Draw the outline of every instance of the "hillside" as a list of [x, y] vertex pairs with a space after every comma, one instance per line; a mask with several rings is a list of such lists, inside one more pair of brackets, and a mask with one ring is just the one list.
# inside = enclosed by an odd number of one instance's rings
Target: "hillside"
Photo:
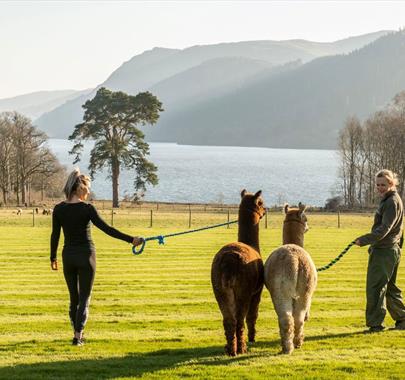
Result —
[[[113, 90], [121, 90], [131, 94], [135, 94], [140, 91], [149, 90], [163, 100], [165, 112], [159, 125], [163, 124], [173, 116], [176, 110], [187, 111], [196, 106], [196, 102], [208, 102], [213, 98], [233, 92], [236, 87], [246, 86], [251, 79], [253, 83], [257, 80], [256, 74], [274, 67], [299, 60], [303, 62], [308, 62], [317, 57], [348, 52], [378, 38], [387, 32], [383, 31], [362, 36], [352, 37], [344, 40], [328, 43], [322, 43], [300, 40], [278, 41], [253, 41], [201, 46], [195, 46], [181, 50], [175, 49], [155, 48], [134, 57], [111, 74], [107, 80], [87, 95], [76, 98], [42, 116], [36, 121], [37, 125], [51, 136], [56, 137], [65, 137], [70, 134], [74, 126], [82, 120], [82, 104], [88, 99], [92, 98], [99, 87], [104, 86]], [[203, 143], [198, 140], [194, 143]], [[197, 89], [201, 86], [201, 92]]]
[[40, 91], [9, 98], [0, 99], [0, 112], [7, 111], [17, 111], [30, 118], [35, 119], [45, 113], [50, 111], [63, 104], [67, 101], [76, 98], [85, 93], [89, 92], [89, 90], [78, 91], [74, 90], [58, 90], [56, 91]]
[[247, 84], [227, 95], [206, 100], [180, 112], [166, 113], [157, 127], [146, 129], [148, 139], [152, 141], [173, 141], [183, 144], [261, 146], [287, 148], [335, 148], [338, 134], [348, 116], [355, 114], [362, 118], [366, 117], [385, 105], [398, 92], [405, 89], [405, 32], [397, 32], [383, 37], [363, 48], [349, 54], [318, 58], [297, 68]]

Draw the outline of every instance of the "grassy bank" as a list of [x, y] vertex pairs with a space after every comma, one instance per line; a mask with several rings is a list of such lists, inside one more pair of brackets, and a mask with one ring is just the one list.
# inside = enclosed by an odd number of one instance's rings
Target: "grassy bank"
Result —
[[[51, 272], [49, 266], [50, 217], [38, 215], [32, 228], [32, 214], [18, 216], [11, 210], [0, 212], [0, 379], [96, 378], [101, 379], [138, 377], [159, 379], [188, 377], [203, 378], [311, 378], [315, 379], [378, 378], [403, 379], [405, 364], [405, 331], [391, 331], [370, 335], [364, 334], [365, 280], [367, 261], [367, 249], [355, 247], [335, 266], [319, 275], [318, 287], [314, 296], [310, 321], [305, 325], [306, 339], [303, 347], [290, 356], [280, 355], [277, 321], [267, 289], [263, 293], [258, 324], [257, 343], [249, 347], [249, 354], [230, 359], [223, 355], [224, 338], [220, 313], [212, 293], [210, 281], [210, 267], [213, 256], [221, 246], [236, 239], [236, 227], [222, 228], [168, 239], [164, 247], [150, 241], [142, 255], [134, 257], [126, 243], [114, 240], [93, 229], [97, 250], [97, 271], [86, 334], [88, 342], [84, 347], [70, 347], [71, 332], [68, 320], [68, 295], [62, 272]], [[371, 215], [342, 215], [341, 228], [337, 228], [337, 215], [309, 215], [310, 230], [306, 236], [306, 247], [319, 267], [329, 262], [355, 237], [369, 229], [372, 221]], [[153, 228], [149, 227], [151, 210], [126, 210], [114, 214], [114, 225], [126, 232], [147, 237], [188, 229], [189, 216], [187, 212], [154, 211]], [[275, 213], [268, 216], [268, 228], [261, 227], [261, 247], [264, 260], [280, 243], [282, 214]], [[227, 221], [227, 212], [207, 213], [201, 211], [192, 214], [192, 228]], [[405, 290], [405, 266], [402, 262], [397, 283]], [[104, 217], [110, 222], [110, 211], [104, 210]], [[393, 322], [387, 315], [386, 323], [389, 327]]]

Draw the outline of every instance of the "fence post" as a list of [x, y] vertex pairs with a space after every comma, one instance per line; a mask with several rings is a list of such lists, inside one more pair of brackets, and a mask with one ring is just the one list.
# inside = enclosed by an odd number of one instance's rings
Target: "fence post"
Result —
[[150, 213], [150, 228], [152, 228], [153, 224], [153, 211], [151, 208]]
[[338, 211], [338, 228], [340, 228], [340, 211]]
[[114, 210], [112, 207], [111, 214], [111, 226], [114, 226]]
[[32, 212], [33, 216], [33, 225], [31, 226], [35, 227], [35, 211], [33, 208]]
[[189, 204], [189, 228], [191, 228], [191, 208]]
[[230, 212], [228, 207], [227, 214], [227, 223], [228, 221], [227, 229], [231, 228], [229, 227], [230, 217]]
[[268, 227], [268, 215], [267, 217], [268, 213], [268, 209], [264, 210], [266, 211], [265, 214], [265, 229], [269, 228]]

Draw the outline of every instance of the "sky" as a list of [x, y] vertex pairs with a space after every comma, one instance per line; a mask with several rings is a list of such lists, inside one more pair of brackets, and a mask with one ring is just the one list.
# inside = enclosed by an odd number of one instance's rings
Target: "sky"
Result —
[[381, 30], [397, 30], [405, 26], [405, 1], [224, 1], [72, 1], [10, 1], [0, 0], [0, 99], [42, 90], [81, 89], [91, 88], [103, 82], [112, 72], [134, 56], [154, 47], [183, 48], [195, 45], [254, 40], [271, 40], [302, 39], [327, 42]]

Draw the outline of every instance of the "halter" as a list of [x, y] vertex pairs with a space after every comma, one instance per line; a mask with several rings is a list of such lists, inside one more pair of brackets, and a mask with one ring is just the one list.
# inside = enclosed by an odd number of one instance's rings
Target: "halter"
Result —
[[249, 208], [246, 208], [244, 209], [253, 213], [255, 213], [260, 216], [259, 217], [261, 220], [265, 214], [265, 212], [262, 216], [257, 210]]

